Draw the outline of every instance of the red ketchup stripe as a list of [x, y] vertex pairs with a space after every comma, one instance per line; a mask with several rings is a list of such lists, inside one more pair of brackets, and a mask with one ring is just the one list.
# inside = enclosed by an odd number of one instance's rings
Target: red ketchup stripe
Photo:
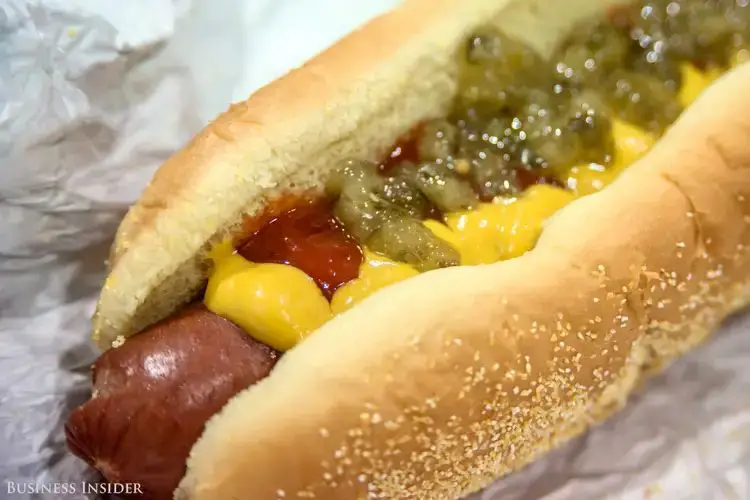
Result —
[[325, 296], [330, 300], [336, 289], [343, 284], [356, 278], [363, 259], [363, 253], [356, 241], [350, 236], [333, 216], [331, 203], [327, 201], [304, 202], [300, 205], [272, 218], [257, 230], [238, 250], [241, 255], [250, 261], [262, 263], [279, 263], [294, 266], [313, 278]]
[[421, 127], [419, 124], [397, 141], [383, 161], [380, 163], [379, 168], [381, 172], [386, 172], [401, 162], [408, 161], [415, 163], [419, 163], [419, 156], [418, 152], [417, 139]]

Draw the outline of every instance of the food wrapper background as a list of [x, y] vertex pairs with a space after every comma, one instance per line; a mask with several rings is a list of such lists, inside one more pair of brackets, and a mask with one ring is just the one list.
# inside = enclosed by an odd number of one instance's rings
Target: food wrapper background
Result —
[[[179, 0], [0, 0], [0, 403], [0, 480], [22, 482], [77, 482], [92, 477], [81, 462], [66, 452], [62, 427], [67, 412], [89, 396], [88, 368], [97, 354], [87, 341], [96, 293], [103, 278], [103, 262], [118, 222], [162, 161], [223, 109], [316, 53], [356, 26], [394, 4], [396, 0], [353, 2], [346, 0], [245, 1]], [[629, 408], [605, 424], [525, 470], [508, 477], [471, 500], [627, 498], [750, 499], [750, 316], [740, 316], [731, 321], [711, 342], [679, 362], [633, 397]], [[0, 488], [0, 498], [11, 497], [5, 483]]]

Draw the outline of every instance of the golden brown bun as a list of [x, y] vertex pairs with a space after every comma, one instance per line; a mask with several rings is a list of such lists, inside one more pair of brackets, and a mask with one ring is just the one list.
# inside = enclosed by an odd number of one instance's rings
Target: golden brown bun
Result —
[[[284, 357], [268, 379], [236, 396], [210, 423], [192, 451], [187, 474], [176, 494], [176, 499], [383, 498], [456, 499], [525, 464], [619, 408], [641, 378], [702, 341], [725, 316], [749, 301], [750, 148], [745, 143], [750, 131], [750, 67], [743, 67], [724, 77], [697, 102], [647, 156], [603, 192], [576, 201], [550, 220], [535, 250], [520, 258], [487, 266], [452, 268], [431, 272], [387, 288], [332, 321]], [[231, 109], [164, 167], [122, 226], [113, 255], [113, 271], [102, 295], [96, 325], [102, 347], [173, 311], [203, 285], [200, 250], [210, 238], [234, 228], [241, 213], [257, 213], [268, 198], [291, 188], [318, 187], [328, 168], [344, 157], [374, 157], [418, 120], [441, 113], [455, 86], [454, 50], [469, 28], [495, 16], [507, 30], [528, 35], [543, 52], [576, 18], [602, 10], [607, 1], [413, 0], [354, 34], [305, 66]]]

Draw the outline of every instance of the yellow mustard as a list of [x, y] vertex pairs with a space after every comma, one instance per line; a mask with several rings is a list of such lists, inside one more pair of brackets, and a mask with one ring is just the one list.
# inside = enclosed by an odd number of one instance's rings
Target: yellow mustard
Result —
[[295, 267], [282, 264], [258, 264], [250, 262], [234, 252], [228, 242], [218, 245], [209, 255], [214, 264], [214, 269], [209, 279], [204, 299], [205, 304], [209, 310], [234, 322], [256, 339], [280, 351], [288, 350], [310, 333], [332, 318], [331, 307], [311, 277]]
[[360, 267], [358, 278], [347, 283], [340, 287], [334, 294], [331, 301], [331, 308], [334, 314], [340, 314], [376, 291], [394, 283], [416, 276], [420, 273], [411, 266], [391, 260], [378, 254], [365, 250], [364, 260]]
[[713, 69], [706, 72], [701, 71], [691, 64], [686, 63], [681, 65], [682, 82], [678, 96], [678, 100], [683, 107], [687, 107], [716, 79], [721, 75], [720, 69]]
[[544, 221], [555, 212], [573, 200], [573, 194], [560, 188], [548, 185], [533, 185], [518, 198], [500, 199], [492, 203], [481, 203], [477, 210], [447, 214], [445, 218], [446, 225], [457, 235], [463, 264], [469, 265], [486, 264], [519, 256], [532, 249], [541, 232]]
[[642, 157], [653, 145], [655, 141], [654, 137], [640, 128], [619, 119], [612, 119], [612, 132], [614, 143], [614, 156], [612, 164], [605, 167], [595, 163], [573, 166], [560, 176], [566, 180], [567, 187], [580, 197], [599, 191], [614, 180], [619, 173]]

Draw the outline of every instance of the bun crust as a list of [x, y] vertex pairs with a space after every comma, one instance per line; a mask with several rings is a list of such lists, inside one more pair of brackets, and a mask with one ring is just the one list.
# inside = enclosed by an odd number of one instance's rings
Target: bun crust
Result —
[[[708, 90], [640, 162], [601, 192], [576, 201], [551, 218], [534, 250], [519, 258], [491, 265], [442, 269], [387, 287], [332, 321], [282, 358], [269, 378], [237, 395], [211, 420], [193, 450], [175, 499], [397, 498], [454, 499], [485, 486], [504, 473], [515, 470], [620, 408], [641, 379], [701, 342], [728, 315], [750, 301], [750, 149], [745, 145], [750, 129], [749, 97], [750, 66], [743, 66], [725, 76]], [[103, 291], [94, 327], [103, 348], [118, 335], [129, 335], [187, 301], [204, 283], [201, 251], [210, 239], [233, 232], [243, 213], [254, 214], [281, 192], [319, 187], [328, 166], [345, 157], [375, 157], [416, 122], [442, 112], [455, 86], [454, 51], [469, 29], [494, 17], [508, 32], [522, 34], [544, 52], [574, 21], [619, 2], [576, 0], [572, 2], [479, 0], [413, 0], [373, 22], [301, 68], [230, 109], [160, 170], [142, 199], [124, 221], [113, 252], [112, 273]]]
[[641, 380], [704, 340], [726, 316], [744, 306], [749, 298], [750, 151], [742, 140], [750, 131], [750, 117], [735, 111], [750, 78], [750, 65], [726, 76], [691, 108], [654, 150], [607, 189], [571, 204], [551, 220], [536, 248], [523, 257], [487, 266], [451, 268], [427, 273], [385, 289], [331, 322], [283, 358], [268, 379], [236, 396], [210, 423], [192, 451], [187, 474], [175, 496], [179, 499], [247, 498], [323, 498], [327, 499], [392, 498], [454, 499], [484, 487], [503, 474], [519, 468], [621, 408]]

